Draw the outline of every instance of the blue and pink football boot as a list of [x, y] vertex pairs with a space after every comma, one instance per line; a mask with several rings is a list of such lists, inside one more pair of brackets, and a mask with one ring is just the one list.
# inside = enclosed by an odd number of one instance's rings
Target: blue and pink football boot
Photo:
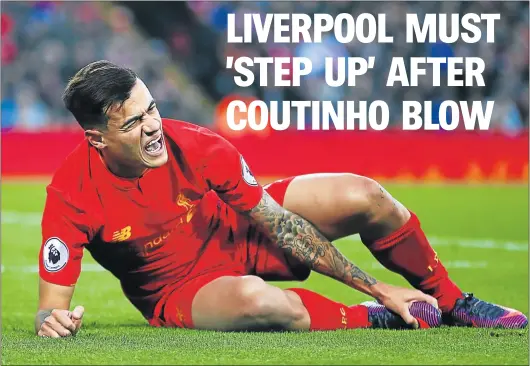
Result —
[[[371, 325], [370, 328], [375, 329], [410, 329], [411, 327], [398, 315], [390, 311], [386, 307], [375, 301], [370, 301], [360, 304], [368, 308], [368, 319]], [[423, 329], [439, 327], [442, 323], [442, 316], [440, 311], [433, 306], [425, 302], [413, 302], [409, 309], [411, 314], [418, 322], [420, 329]]]
[[[417, 319], [421, 329], [434, 328], [444, 325], [454, 326], [484, 328], [521, 329], [528, 327], [528, 320], [526, 315], [519, 311], [484, 301], [477, 298], [471, 293], [464, 293], [463, 298], [457, 300], [453, 309], [451, 312], [442, 314], [439, 310], [427, 303], [423, 302], [415, 302], [411, 305], [410, 310], [411, 315]], [[379, 303], [375, 301], [370, 301], [360, 304], [367, 307], [369, 320], [371, 324], [370, 328], [377, 329], [408, 329], [410, 328], [399, 315], [395, 314]]]
[[494, 304], [478, 299], [471, 293], [463, 293], [464, 298], [457, 300], [453, 309], [451, 312], [443, 315], [444, 324], [456, 326], [462, 326], [484, 328], [494, 328], [521, 329], [527, 327], [528, 323], [528, 319], [522, 312], [509, 308]]

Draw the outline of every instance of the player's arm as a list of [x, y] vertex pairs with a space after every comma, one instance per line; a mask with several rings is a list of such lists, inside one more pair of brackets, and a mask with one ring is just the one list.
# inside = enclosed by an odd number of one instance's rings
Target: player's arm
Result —
[[43, 240], [39, 254], [39, 286], [38, 307], [35, 319], [35, 332], [40, 336], [57, 338], [76, 334], [81, 325], [84, 309], [80, 305], [70, 312], [71, 301], [74, 293], [75, 285], [80, 275], [84, 246], [90, 241], [92, 224], [89, 219], [90, 215], [77, 204], [72, 203], [68, 195], [50, 186], [47, 190], [47, 197], [42, 222], [42, 236]]
[[264, 190], [259, 204], [247, 213], [258, 225], [265, 234], [282, 249], [315, 271], [335, 279], [351, 287], [377, 298], [381, 295], [377, 280], [362, 270], [350, 261], [307, 220], [283, 208]]

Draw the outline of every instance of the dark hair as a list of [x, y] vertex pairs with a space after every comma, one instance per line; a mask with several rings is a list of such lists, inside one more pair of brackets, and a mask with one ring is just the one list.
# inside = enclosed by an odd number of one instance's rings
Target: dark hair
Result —
[[77, 72], [67, 85], [63, 94], [63, 101], [66, 107], [73, 115], [81, 126], [85, 129], [97, 127], [102, 128], [106, 128], [108, 121], [107, 113], [110, 107], [116, 105], [119, 107], [130, 97], [130, 93], [136, 82], [137, 76], [135, 72], [127, 68], [121, 67], [105, 60], [101, 60], [89, 64]]

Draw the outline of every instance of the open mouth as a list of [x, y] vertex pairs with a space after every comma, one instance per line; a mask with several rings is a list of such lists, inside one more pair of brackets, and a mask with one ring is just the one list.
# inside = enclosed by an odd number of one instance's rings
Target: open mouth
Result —
[[160, 135], [159, 137], [151, 141], [146, 145], [145, 146], [144, 150], [148, 156], [156, 156], [160, 155], [163, 151], [163, 135]]

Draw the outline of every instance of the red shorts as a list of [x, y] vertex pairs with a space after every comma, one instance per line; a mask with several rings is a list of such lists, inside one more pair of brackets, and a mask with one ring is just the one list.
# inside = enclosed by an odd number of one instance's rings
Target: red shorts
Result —
[[[165, 327], [193, 328], [191, 307], [195, 295], [203, 286], [216, 279], [223, 276], [233, 276], [256, 275], [265, 280], [283, 280], [288, 281], [292, 280], [303, 281], [309, 276], [311, 270], [303, 265], [290, 262], [279, 248], [272, 245], [269, 240], [261, 235], [254, 235], [243, 245], [236, 246], [248, 252], [243, 255], [235, 255], [234, 258], [247, 258], [246, 263], [235, 261], [232, 267], [225, 267], [202, 274], [192, 275], [184, 284], [180, 283], [176, 289], [167, 293], [156, 305], [153, 318], [148, 321], [152, 326]], [[288, 186], [294, 177], [291, 177], [271, 183], [263, 188], [280, 204], [283, 204], [284, 196]], [[251, 229], [249, 224], [247, 231]]]

